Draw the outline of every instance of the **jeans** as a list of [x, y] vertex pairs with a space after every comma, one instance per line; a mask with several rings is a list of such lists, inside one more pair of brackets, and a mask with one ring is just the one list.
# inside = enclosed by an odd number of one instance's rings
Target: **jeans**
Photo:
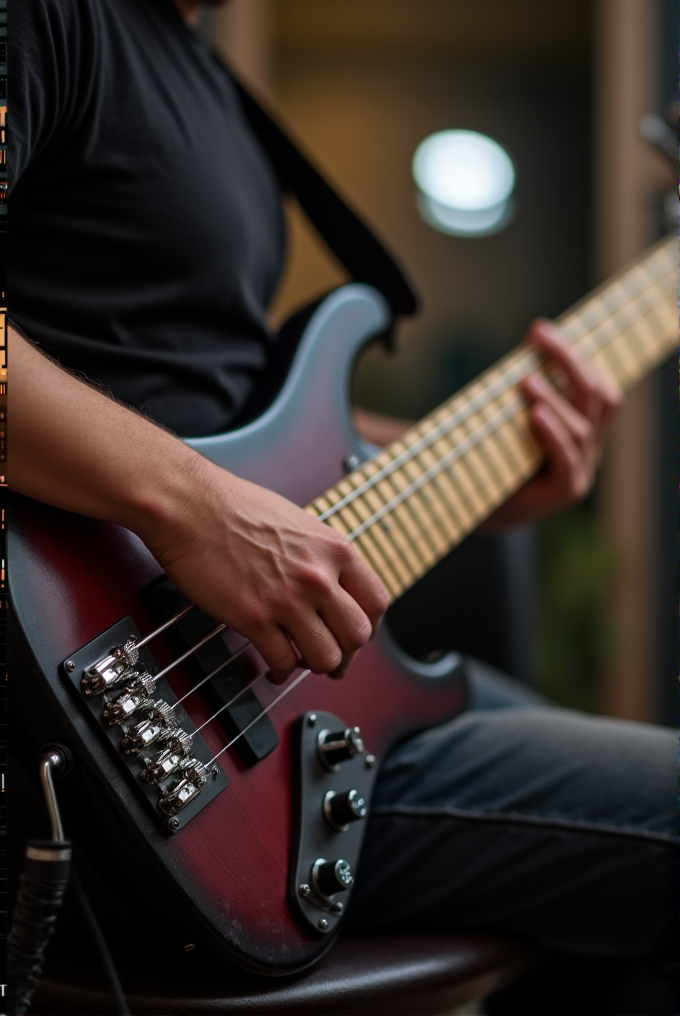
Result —
[[[669, 953], [673, 932], [677, 847], [675, 774], [677, 742], [672, 730], [584, 715], [548, 705], [535, 694], [479, 662], [469, 659], [466, 664], [471, 690], [471, 707], [457, 718], [412, 737], [388, 754], [376, 788], [357, 885], [348, 917], [355, 931], [480, 931], [504, 934], [538, 944], [548, 951], [548, 968], [568, 957], [561, 987], [558, 974], [548, 978], [556, 997], [536, 999], [536, 1012], [565, 1013], [674, 1013], [673, 991], [665, 956]], [[529, 1001], [520, 997], [507, 1008], [489, 1008], [493, 1012], [532, 1012]], [[595, 985], [599, 971], [611, 971], [612, 990]], [[581, 991], [581, 1004], [567, 1001], [567, 989]], [[590, 972], [579, 990], [577, 971], [584, 967]], [[542, 979], [539, 970], [524, 979], [535, 986]], [[582, 992], [601, 999], [592, 1009]], [[622, 972], [632, 982], [622, 988]]]

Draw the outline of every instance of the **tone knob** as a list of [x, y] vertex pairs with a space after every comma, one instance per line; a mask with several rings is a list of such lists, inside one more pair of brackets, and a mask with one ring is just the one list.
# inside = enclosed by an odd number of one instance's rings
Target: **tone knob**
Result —
[[327, 901], [336, 893], [347, 890], [353, 885], [353, 878], [350, 863], [343, 859], [327, 861], [320, 857], [315, 863], [312, 870], [312, 883], [317, 894], [323, 899]]
[[352, 727], [339, 732], [331, 732], [323, 729], [319, 734], [318, 745], [319, 756], [326, 767], [332, 770], [338, 769], [338, 764], [364, 752], [364, 746], [359, 727]]
[[338, 831], [347, 831], [350, 823], [365, 818], [367, 814], [367, 806], [364, 798], [355, 788], [343, 793], [337, 793], [330, 791], [325, 795], [323, 804], [324, 814], [331, 827]]

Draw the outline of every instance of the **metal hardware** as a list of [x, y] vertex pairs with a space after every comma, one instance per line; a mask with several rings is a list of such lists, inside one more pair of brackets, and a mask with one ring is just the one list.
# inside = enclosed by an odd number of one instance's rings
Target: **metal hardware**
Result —
[[356, 454], [349, 454], [344, 460], [344, 467], [346, 472], [349, 473], [355, 470], [361, 465], [361, 461], [360, 457]]
[[[335, 715], [317, 709], [300, 716], [293, 730], [293, 757], [294, 771], [293, 794], [293, 838], [288, 886], [288, 900], [291, 911], [304, 929], [319, 934], [320, 915], [328, 921], [327, 932], [331, 934], [339, 928], [352, 887], [340, 889], [334, 875], [329, 888], [335, 891], [323, 897], [314, 886], [312, 870], [320, 859], [335, 859], [330, 862], [333, 869], [340, 853], [338, 845], [338, 831], [331, 826], [324, 815], [323, 803], [328, 799], [329, 807], [334, 795], [341, 799], [350, 793], [350, 787], [363, 799], [367, 809], [378, 768], [365, 767], [365, 754], [350, 754], [339, 766], [339, 771], [319, 763], [319, 736], [323, 735], [324, 746], [330, 747], [326, 740], [331, 732], [341, 732], [329, 738], [334, 742], [345, 739], [345, 734], [351, 732], [350, 742], [356, 747], [357, 734], [354, 728], [348, 727]], [[351, 821], [342, 833], [342, 858], [352, 869], [356, 869], [367, 822]], [[335, 892], [343, 897], [344, 908], [336, 906]], [[310, 716], [316, 717], [316, 724], [310, 725]], [[319, 888], [325, 892], [323, 884]]]
[[330, 909], [332, 913], [338, 915], [342, 913], [344, 906], [341, 901], [337, 901], [332, 904]]
[[325, 918], [320, 918], [318, 922], [318, 927], [321, 931], [325, 932], [329, 930], [329, 921]]
[[355, 789], [340, 794], [333, 791], [328, 791], [323, 800], [323, 810], [325, 818], [333, 829], [339, 832], [345, 832], [350, 828], [350, 823], [365, 818], [367, 814], [367, 809], [364, 797]]
[[[122, 620], [77, 652], [70, 655], [63, 665], [63, 674], [89, 713], [100, 735], [105, 738], [145, 805], [150, 809], [165, 831], [174, 834], [180, 830], [230, 783], [226, 775], [217, 765], [212, 765], [213, 753], [204, 742], [170, 686], [159, 674], [159, 668], [149, 650], [141, 644], [140, 634], [130, 617]], [[108, 686], [115, 694], [100, 694], [92, 691], [112, 668], [115, 672], [114, 677], [124, 675], [124, 681], [110, 680]], [[183, 609], [173, 620], [189, 612]], [[149, 697], [148, 690], [154, 690], [156, 697]], [[135, 653], [134, 667], [129, 665]], [[84, 683], [89, 673], [91, 681]]]
[[341, 858], [334, 861], [328, 861], [324, 858], [318, 858], [312, 868], [312, 884], [315, 892], [325, 903], [330, 904], [334, 902], [332, 898], [336, 893], [350, 889], [354, 881], [351, 866], [346, 860]]
[[153, 705], [153, 701], [143, 687], [138, 690], [129, 690], [123, 693], [113, 700], [107, 701], [102, 713], [102, 719], [109, 725], [115, 725], [120, 724], [134, 713], [139, 711], [144, 712], [149, 710]]
[[53, 771], [58, 772], [63, 766], [63, 759], [57, 750], [51, 750], [41, 759], [40, 768], [40, 779], [47, 805], [51, 825], [52, 839], [58, 841], [64, 841], [64, 832], [52, 778]]
[[318, 721], [316, 714], [312, 713], [308, 718], [307, 722], [310, 727], [313, 727], [317, 725]]
[[147, 783], [153, 784], [157, 784], [175, 773], [186, 756], [183, 752], [167, 748], [158, 753], [154, 758], [145, 759], [146, 765], [140, 774], [140, 778]]
[[[99, 695], [112, 686], [119, 684], [136, 675], [134, 668], [140, 655], [133, 640], [129, 640], [124, 644], [117, 647], [85, 670], [81, 685], [81, 689], [85, 695]], [[66, 667], [70, 672], [72, 668]]]
[[[248, 766], [255, 765], [276, 748], [278, 737], [274, 726], [268, 716], [262, 716], [262, 707], [251, 685], [250, 677], [237, 662], [251, 643], [245, 642], [234, 652], [222, 638], [215, 637], [217, 621], [195, 606], [188, 616], [179, 618], [177, 623], [169, 633], [168, 640], [177, 654], [191, 653], [185, 663], [187, 673], [194, 683], [194, 692], [199, 687], [212, 715], [220, 711], [218, 722], [229, 741], [249, 728], [236, 742], [236, 749], [242, 760]], [[181, 612], [190, 602], [166, 576], [159, 581], [153, 582], [143, 595], [148, 610], [160, 620]]]
[[164, 622], [150, 633], [140, 640], [137, 644], [137, 648], [140, 649], [161, 633], [180, 620], [193, 609], [195, 605], [193, 603], [189, 603]]
[[154, 742], [160, 739], [165, 739], [163, 735], [178, 737], [184, 732], [177, 726], [173, 710], [165, 700], [154, 700], [148, 699], [143, 705], [143, 709], [146, 715], [144, 719], [139, 721], [129, 728], [123, 728], [124, 735], [121, 741], [121, 748], [126, 755], [133, 755], [137, 754]]
[[181, 768], [184, 773], [184, 777], [164, 790], [159, 803], [159, 807], [165, 814], [173, 816], [177, 814], [199, 794], [208, 781], [209, 772], [197, 759], [189, 759]]
[[337, 771], [340, 763], [364, 753], [364, 746], [359, 727], [352, 727], [339, 732], [332, 732], [326, 729], [320, 731], [318, 738], [318, 754], [323, 764], [331, 771]]
[[369, 769], [374, 767], [377, 761], [376, 756], [372, 754], [368, 754], [365, 759], [365, 768]]

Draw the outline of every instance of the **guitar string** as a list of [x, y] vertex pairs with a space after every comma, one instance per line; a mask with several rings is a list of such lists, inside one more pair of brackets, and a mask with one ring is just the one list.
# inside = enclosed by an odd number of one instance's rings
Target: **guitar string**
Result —
[[[520, 409], [526, 407], [526, 399], [516, 398], [495, 416], [486, 420], [481, 435], [471, 442], [472, 435], [466, 440], [469, 447], [465, 447], [466, 442], [461, 443], [439, 462], [397, 495], [391, 501], [349, 534], [348, 540], [353, 541], [377, 521], [426, 483], [449, 467], [449, 459], [455, 460], [490, 434], [498, 430], [501, 425], [516, 415], [513, 411], [519, 405]], [[311, 671], [307, 670], [259, 714], [230, 742], [214, 757], [213, 761], [234, 743]], [[176, 706], [187, 699], [193, 692], [212, 679], [223, 669], [240, 656], [252, 643], [246, 642], [232, 656], [194, 686], [177, 702]], [[220, 714], [263, 677], [267, 674], [266, 670], [259, 674], [198, 728], [197, 733], [213, 721]], [[194, 652], [210, 639], [227, 627], [222, 624], [157, 675], [157, 679], [163, 676]], [[195, 604], [191, 604], [142, 640], [138, 645], [139, 648], [186, 614]], [[608, 318], [616, 315], [610, 314], [584, 334], [573, 340], [575, 346], [582, 342], [590, 344], [596, 339], [595, 330], [601, 328]], [[617, 336], [595, 342], [593, 355], [604, 350]], [[514, 365], [514, 373], [527, 364], [527, 360], [539, 361], [535, 354], [527, 354]], [[630, 323], [628, 331], [642, 318], [638, 318]], [[487, 399], [483, 406], [489, 405], [494, 399]], [[353, 492], [355, 497], [359, 495], [359, 487]], [[488, 427], [493, 421], [498, 421], [494, 427]], [[410, 446], [409, 450], [413, 452], [416, 446]], [[533, 369], [538, 363], [534, 363], [529, 369]], [[526, 376], [526, 372], [520, 373], [520, 377]], [[505, 391], [510, 387], [506, 382]], [[508, 372], [504, 376], [507, 383]], [[490, 388], [485, 392], [488, 395]]]
[[[174, 709], [187, 699], [190, 695], [206, 683], [211, 680], [226, 667], [239, 658], [252, 643], [247, 641], [225, 661], [218, 666], [209, 674], [201, 680], [182, 696], [172, 708]], [[228, 704], [229, 705], [244, 691], [251, 685], [248, 685], [231, 700]]]
[[242, 695], [249, 690], [262, 678], [269, 672], [267, 668], [254, 678], [242, 689], [231, 698], [228, 702], [224, 704], [210, 717], [200, 726], [196, 728], [195, 733], [199, 733], [206, 726], [213, 722], [222, 712], [230, 706]]
[[[545, 357], [526, 351], [507, 368], [497, 366], [492, 372], [503, 371], [479, 393], [473, 396], [462, 406], [457, 408], [413, 444], [407, 446], [374, 474], [317, 516], [319, 520], [325, 522], [381, 481], [395, 472], [404, 464], [415, 459], [418, 454], [446, 436], [476, 413], [486, 408], [545, 362]], [[596, 338], [595, 332], [616, 316], [617, 312], [604, 317], [587, 332], [572, 341], [575, 347], [590, 345]], [[621, 336], [616, 335], [598, 340], [590, 355], [595, 355]], [[632, 331], [635, 325], [647, 317], [642, 313], [625, 331]], [[456, 401], [466, 396], [461, 393], [455, 397]], [[515, 349], [509, 358], [518, 355]], [[646, 287], [636, 295], [646, 291]]]
[[[451, 466], [456, 461], [461, 458], [512, 419], [516, 419], [528, 403], [522, 396], [517, 395], [510, 401], [500, 411], [488, 419], [471, 434], [459, 443], [401, 491], [384, 504], [347, 535], [349, 541], [356, 539], [391, 512], [401, 503]], [[612, 340], [597, 343], [595, 352], [601, 352]], [[351, 504], [352, 498], [347, 494], [345, 504]], [[329, 517], [330, 511], [324, 514]]]
[[[276, 698], [257, 715], [243, 730], [213, 757], [208, 765], [212, 764], [221, 754], [229, 748], [261, 718], [267, 713], [294, 687], [311, 671], [307, 670]], [[252, 682], [229, 702], [222, 706], [200, 726], [196, 729], [196, 733], [198, 733], [211, 723], [234, 701], [245, 691], [266, 675], [269, 671], [265, 670], [260, 673]], [[361, 525], [352, 533], [347, 537], [351, 542], [364, 532]], [[501, 413], [487, 422], [487, 424], [494, 421], [499, 416], [507, 415], [508, 410], [514, 410], [517, 399], [508, 407], [506, 407], [505, 414]], [[400, 495], [403, 496], [408, 496], [408, 488]], [[247, 644], [241, 647], [241, 652], [247, 648]], [[212, 675], [205, 679], [200, 683], [205, 683]], [[452, 449], [453, 453], [459, 449]], [[498, 427], [490, 429], [492, 431]], [[387, 506], [383, 511], [387, 511]], [[367, 525], [364, 522], [363, 526]]]
[[180, 620], [190, 611], [195, 607], [195, 603], [191, 603], [182, 609], [169, 619], [143, 638], [140, 642], [134, 644], [137, 651], [169, 627]]
[[[311, 669], [306, 669], [254, 718], [230, 741], [218, 752], [211, 759], [206, 765], [207, 768], [214, 764], [220, 756], [230, 748], [250, 729], [263, 717], [268, 713], [288, 694], [309, 675]], [[226, 709], [230, 703], [227, 703], [195, 730], [197, 734], [216, 719], [218, 715]], [[366, 522], [347, 537], [350, 541], [357, 538], [357, 537], [366, 525]], [[516, 405], [518, 400], [514, 400], [505, 411], [498, 414], [492, 420], [505, 415], [509, 409], [513, 409]], [[268, 671], [264, 670], [247, 687], [252, 687], [256, 682], [265, 677]], [[408, 496], [407, 492], [403, 491], [401, 497]], [[492, 421], [487, 420], [487, 424]]]
[[[221, 755], [231, 747], [257, 722], [265, 715], [310, 674], [312, 670], [306, 669], [286, 688], [270, 703], [245, 727], [207, 763], [206, 768], [213, 764]], [[265, 672], [259, 676], [264, 676]]]

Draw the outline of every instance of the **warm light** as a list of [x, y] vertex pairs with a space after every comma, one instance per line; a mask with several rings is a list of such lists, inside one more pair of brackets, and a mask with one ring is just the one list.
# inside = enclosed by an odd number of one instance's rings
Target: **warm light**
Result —
[[425, 219], [436, 228], [448, 233], [466, 236], [491, 234], [505, 227], [512, 217], [513, 205], [511, 198], [515, 183], [515, 169], [511, 158], [502, 146], [487, 136], [472, 131], [450, 130], [436, 133], [423, 141], [416, 151], [413, 161], [413, 174], [419, 189], [418, 206]]

